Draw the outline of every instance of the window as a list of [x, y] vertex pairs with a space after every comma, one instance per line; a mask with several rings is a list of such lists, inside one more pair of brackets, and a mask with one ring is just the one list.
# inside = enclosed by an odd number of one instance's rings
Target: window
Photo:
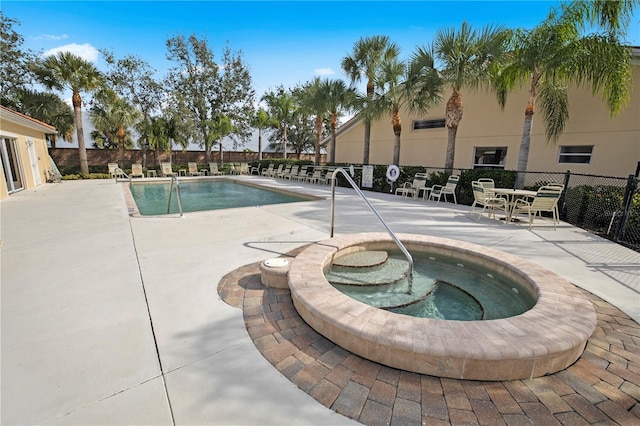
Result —
[[474, 162], [473, 169], [504, 169], [507, 147], [475, 147]]
[[590, 164], [591, 159], [593, 150], [593, 146], [560, 146], [559, 154], [558, 159], [558, 163], [573, 164]]
[[413, 130], [417, 130], [437, 128], [445, 128], [445, 119], [433, 119], [431, 120], [414, 120], [412, 123]]

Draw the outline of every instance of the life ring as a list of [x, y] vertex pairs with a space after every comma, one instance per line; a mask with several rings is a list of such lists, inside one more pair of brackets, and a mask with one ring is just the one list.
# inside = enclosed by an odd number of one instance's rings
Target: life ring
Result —
[[398, 179], [400, 171], [397, 165], [389, 165], [386, 174], [387, 179], [393, 182], [394, 182]]

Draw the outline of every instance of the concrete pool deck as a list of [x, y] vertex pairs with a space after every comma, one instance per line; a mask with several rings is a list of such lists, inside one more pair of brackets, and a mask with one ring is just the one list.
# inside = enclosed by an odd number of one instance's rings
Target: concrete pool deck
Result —
[[[218, 283], [229, 273], [244, 266], [284, 254], [299, 247], [329, 237], [329, 200], [185, 214], [182, 218], [129, 218], [121, 185], [105, 181], [68, 181], [18, 193], [1, 202], [2, 353], [2, 424], [355, 424], [352, 420], [326, 408], [296, 386], [262, 355], [247, 332], [242, 311], [225, 303], [217, 293]], [[619, 308], [637, 322], [640, 318], [640, 254], [563, 223], [555, 233], [551, 227], [534, 227], [530, 233], [525, 225], [508, 225], [487, 219], [476, 222], [466, 218], [467, 206], [408, 200], [387, 194], [366, 194], [394, 231], [450, 237], [503, 250], [536, 262]], [[351, 190], [337, 189], [336, 234], [356, 232], [379, 232], [384, 229]], [[299, 184], [255, 177], [242, 178], [305, 191], [327, 197], [331, 190], [325, 186]], [[635, 403], [625, 412], [638, 416], [638, 382], [628, 386]]]

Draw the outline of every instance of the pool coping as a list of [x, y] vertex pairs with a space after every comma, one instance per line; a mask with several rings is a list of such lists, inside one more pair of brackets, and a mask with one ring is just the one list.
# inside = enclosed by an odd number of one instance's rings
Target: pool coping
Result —
[[505, 252], [461, 241], [416, 234], [399, 234], [398, 238], [412, 251], [426, 245], [441, 255], [452, 255], [493, 268], [531, 290], [538, 297], [535, 307], [520, 315], [503, 319], [479, 321], [450, 321], [412, 317], [374, 308], [350, 298], [331, 286], [324, 276], [323, 270], [331, 261], [336, 253], [351, 250], [391, 248], [395, 246], [389, 235], [384, 233], [364, 233], [340, 236], [313, 244], [300, 253], [291, 263], [288, 280], [293, 302], [301, 317], [318, 332], [349, 351], [382, 364], [408, 371], [448, 378], [495, 381], [533, 378], [559, 371], [571, 365], [579, 358], [596, 326], [596, 314], [592, 305], [579, 288], [552, 272], [534, 263]]
[[[190, 176], [183, 176], [179, 178], [179, 182], [189, 182], [222, 180], [229, 181], [243, 185], [264, 189], [289, 195], [293, 195], [307, 199], [296, 202], [312, 201], [324, 199], [324, 198], [281, 188], [249, 181], [238, 176], [208, 176], [204, 177]], [[141, 215], [130, 189], [129, 184], [161, 184], [171, 180], [171, 178], [163, 177], [157, 178], [145, 178], [120, 181], [123, 189], [126, 206], [130, 217], [141, 218], [171, 218], [180, 217], [180, 213], [172, 213], [160, 215]], [[201, 210], [192, 212], [182, 212], [185, 214], [197, 213], [211, 210]], [[240, 208], [248, 208], [256, 206], [247, 206], [243, 207], [232, 207], [227, 209]]]

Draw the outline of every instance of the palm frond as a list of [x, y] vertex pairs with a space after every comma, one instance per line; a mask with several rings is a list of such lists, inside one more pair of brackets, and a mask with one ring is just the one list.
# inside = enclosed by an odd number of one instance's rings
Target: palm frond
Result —
[[546, 81], [542, 84], [539, 96], [540, 98], [540, 106], [543, 113], [546, 129], [547, 142], [556, 142], [562, 132], [569, 117], [569, 108], [567, 87], [555, 82]]

